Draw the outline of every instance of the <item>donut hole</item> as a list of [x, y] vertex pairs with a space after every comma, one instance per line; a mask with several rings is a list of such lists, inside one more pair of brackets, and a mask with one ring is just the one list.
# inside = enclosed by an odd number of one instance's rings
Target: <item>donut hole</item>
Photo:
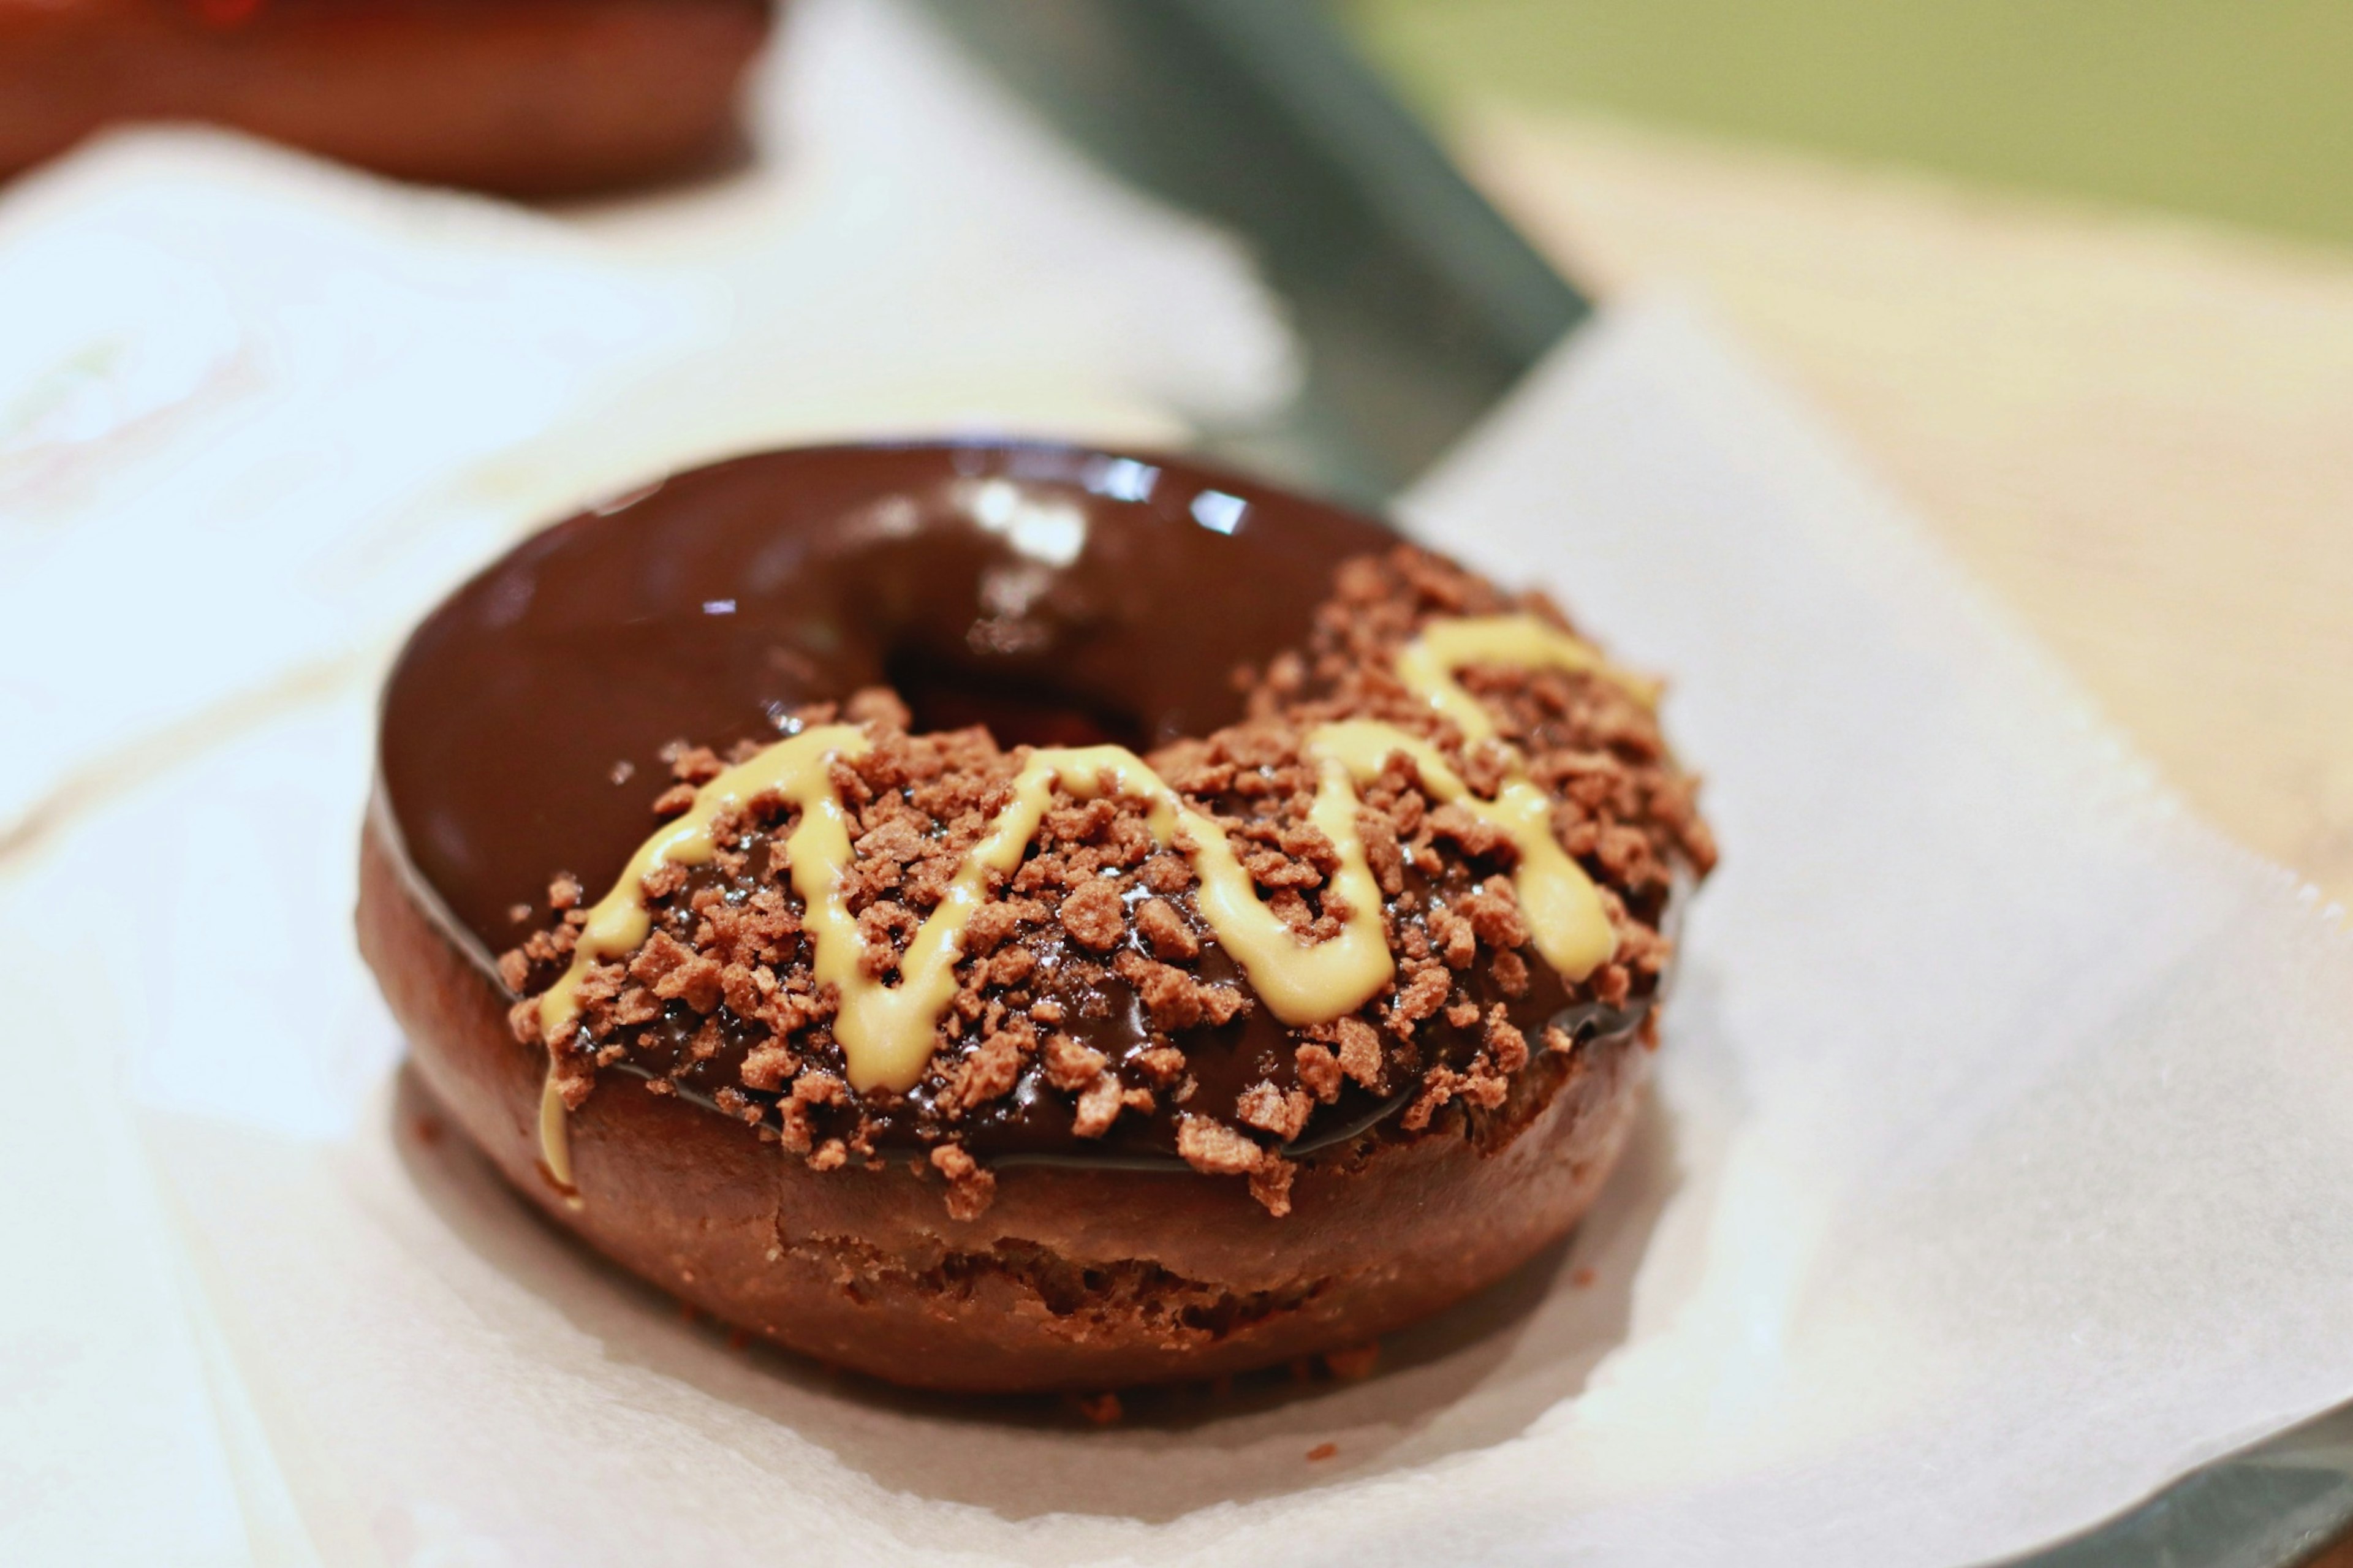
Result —
[[885, 661], [886, 677], [911, 710], [913, 730], [918, 733], [985, 726], [1001, 746], [1079, 746], [1116, 743], [1142, 752], [1150, 743], [1151, 728], [1134, 714], [1031, 675], [963, 667], [918, 647], [895, 650]]

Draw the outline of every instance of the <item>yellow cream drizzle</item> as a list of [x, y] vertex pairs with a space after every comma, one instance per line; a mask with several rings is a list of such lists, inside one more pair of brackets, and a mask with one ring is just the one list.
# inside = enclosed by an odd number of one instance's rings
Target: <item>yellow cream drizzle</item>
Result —
[[1468, 745], [1493, 737], [1494, 722], [1479, 700], [1460, 684], [1455, 673], [1475, 664], [1596, 673], [1610, 680], [1647, 705], [1655, 704], [1660, 691], [1654, 680], [1609, 666], [1595, 648], [1531, 615], [1434, 619], [1394, 660], [1398, 679], [1458, 725]]
[[1613, 955], [1616, 937], [1588, 875], [1560, 847], [1551, 826], [1552, 798], [1524, 776], [1508, 779], [1492, 803], [1476, 796], [1431, 744], [1387, 724], [1357, 721], [1323, 726], [1312, 733], [1308, 745], [1316, 754], [1339, 761], [1356, 780], [1367, 782], [1377, 774], [1389, 754], [1402, 752], [1414, 763], [1426, 793], [1442, 804], [1453, 804], [1504, 832], [1518, 850], [1514, 885], [1535, 945], [1546, 963], [1567, 980], [1580, 980]]
[[[1392, 753], [1410, 758], [1429, 795], [1500, 828], [1518, 850], [1514, 885], [1536, 950], [1565, 979], [1578, 980], [1612, 956], [1616, 938], [1592, 883], [1551, 831], [1552, 799], [1523, 774], [1514, 753], [1495, 800], [1479, 798], [1431, 743], [1388, 723], [1354, 721], [1318, 726], [1306, 740], [1321, 775], [1310, 819], [1331, 840], [1341, 860], [1329, 887], [1348, 910], [1340, 933], [1319, 942], [1303, 942], [1266, 905], [1218, 822], [1189, 805], [1136, 754], [1117, 745], [1032, 750], [1013, 783], [1009, 800], [904, 951], [896, 986], [875, 978], [841, 889], [853, 857], [849, 820], [829, 782], [832, 760], [860, 755], [871, 743], [860, 726], [814, 727], [768, 748], [702, 785], [689, 810], [648, 838], [582, 927], [570, 968], [540, 1000], [542, 1032], [552, 1041], [577, 1016], [579, 986], [592, 967], [635, 952], [651, 932], [642, 880], [662, 865], [703, 866], [717, 853], [711, 828], [717, 817], [772, 792], [801, 813], [784, 854], [812, 942], [814, 978], [839, 996], [834, 1029], [852, 1089], [905, 1091], [923, 1077], [935, 1048], [939, 1021], [955, 996], [965, 929], [997, 879], [1017, 870], [1059, 785], [1077, 798], [1115, 797], [1143, 802], [1155, 841], [1185, 854], [1198, 877], [1199, 913], [1273, 1015], [1292, 1026], [1326, 1022], [1359, 1008], [1395, 977], [1377, 887], [1358, 830], [1356, 786], [1375, 779]], [[1476, 743], [1496, 733], [1492, 719], [1455, 674], [1477, 663], [1598, 672], [1651, 701], [1650, 684], [1608, 667], [1590, 647], [1527, 615], [1434, 621], [1395, 660], [1398, 677]], [[549, 1173], [568, 1190], [573, 1181], [561, 1084], [551, 1069], [542, 1100], [540, 1137]]]

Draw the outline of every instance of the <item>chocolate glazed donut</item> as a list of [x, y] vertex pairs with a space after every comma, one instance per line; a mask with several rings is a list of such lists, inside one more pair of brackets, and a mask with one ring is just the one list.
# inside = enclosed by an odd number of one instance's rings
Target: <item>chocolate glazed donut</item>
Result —
[[771, 32], [772, 0], [44, 0], [0, 4], [0, 179], [57, 154], [101, 127], [125, 121], [195, 121], [230, 126], [399, 178], [536, 198], [583, 195], [710, 173], [744, 152], [736, 103], [746, 71]]
[[[1714, 851], [1649, 718], [1649, 689], [1592, 659], [1547, 606], [1503, 595], [1356, 515], [1185, 463], [1042, 446], [912, 445], [776, 452], [693, 472], [545, 531], [454, 594], [413, 634], [384, 694], [377, 785], [363, 843], [359, 935], [428, 1086], [514, 1185], [597, 1248], [715, 1316], [794, 1349], [903, 1384], [957, 1390], [1100, 1389], [1230, 1372], [1366, 1341], [1485, 1286], [1567, 1230], [1588, 1207], [1625, 1140], [1652, 1046], [1672, 907]], [[807, 981], [821, 899], [778, 914], [795, 994], [811, 1027], [790, 1052], [751, 1021], [754, 1002], [682, 983], [697, 911], [792, 886], [786, 832], [861, 788], [828, 752], [832, 792], [788, 812], [773, 786], [746, 806], [712, 755], [777, 758], [791, 736], [920, 758], [931, 734], [965, 729], [998, 814], [1047, 758], [1111, 753], [995, 750], [1121, 745], [1177, 770], [1156, 845], [1081, 851], [1126, 894], [1103, 932], [1041, 896], [1013, 987], [950, 940], [958, 1001], [897, 1080], [857, 1059], [846, 996]], [[1333, 1019], [1271, 1002], [1270, 964], [1214, 916], [1201, 778], [1247, 791], [1221, 751], [1303, 734], [1294, 760], [1355, 808], [1337, 746], [1383, 713], [1430, 735], [1419, 769], [1375, 746], [1354, 774], [1366, 847], [1341, 815], [1295, 853], [1326, 870], [1297, 913], [1297, 951], [1368, 937], [1382, 980]], [[1051, 814], [976, 896], [1015, 906], [1055, 834], [1120, 832], [1075, 763], [1036, 784]], [[636, 881], [664, 790], [745, 851]], [[1474, 636], [1419, 687], [1400, 679], [1450, 626], [1535, 637], [1559, 668], [1525, 679]], [[603, 959], [647, 984], [625, 1029], [550, 1000]], [[1563, 962], [1536, 859], [1602, 919], [1595, 957]], [[1378, 814], [1403, 797], [1438, 825], [1388, 856]], [[607, 952], [567, 886], [638, 921]], [[887, 716], [849, 730], [830, 705], [884, 687]], [[1335, 648], [1388, 626], [1366, 677]], [[1536, 800], [1535, 838], [1503, 839], [1512, 801]], [[1476, 742], [1482, 702], [1517, 743]], [[639, 961], [677, 932], [666, 984]], [[922, 939], [902, 943], [910, 989]], [[1358, 602], [1333, 597], [1345, 563]], [[1282, 855], [1252, 873], [1283, 882]]]

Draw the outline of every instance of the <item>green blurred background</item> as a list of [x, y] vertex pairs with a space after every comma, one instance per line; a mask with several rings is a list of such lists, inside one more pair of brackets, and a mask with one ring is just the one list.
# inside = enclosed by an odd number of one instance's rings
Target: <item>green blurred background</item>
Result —
[[2353, 242], [2353, 0], [1337, 0], [1367, 50], [1440, 117], [1478, 99], [1580, 110], [1818, 150], [1854, 160], [1915, 164], [1984, 182], [2205, 216], [2306, 237]]

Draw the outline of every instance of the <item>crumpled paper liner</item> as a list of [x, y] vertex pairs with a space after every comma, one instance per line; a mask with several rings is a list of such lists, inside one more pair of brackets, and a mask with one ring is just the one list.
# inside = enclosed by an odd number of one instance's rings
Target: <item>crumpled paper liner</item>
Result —
[[1601, 1208], [1571, 1241], [1486, 1297], [1397, 1341], [1372, 1379], [1155, 1405], [1103, 1431], [1045, 1412], [900, 1396], [731, 1342], [535, 1221], [408, 1089], [343, 921], [369, 736], [365, 689], [294, 710], [141, 791], [62, 844], [31, 885], [49, 950], [88, 957], [111, 889], [137, 876], [164, 891], [159, 954], [111, 971], [139, 1084], [139, 1124], [198, 1289], [304, 1544], [324, 1563], [880, 1560], [1957, 1563], [2020, 1550], [2097, 1520], [2191, 1466], [2353, 1393], [2353, 1344], [2341, 1331], [2344, 1215], [2353, 1212], [2353, 947], [2288, 880], [2188, 820], [1833, 452], [1673, 310], [1610, 319], [1533, 383], [1409, 508], [1420, 532], [1514, 578], [1551, 584], [1622, 658], [1675, 674], [1667, 711], [1680, 746], [1704, 768], [1727, 860], [1695, 904], [1652, 1107]]

